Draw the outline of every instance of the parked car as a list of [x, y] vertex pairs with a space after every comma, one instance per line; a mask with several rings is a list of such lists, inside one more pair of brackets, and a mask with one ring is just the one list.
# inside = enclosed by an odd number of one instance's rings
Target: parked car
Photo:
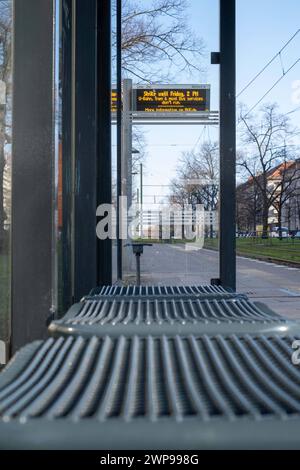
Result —
[[295, 239], [300, 239], [300, 231], [297, 231], [293, 237]]
[[[271, 230], [270, 235], [273, 238], [279, 238], [280, 234], [280, 229], [279, 227], [275, 227]], [[286, 227], [281, 227], [281, 234], [282, 238], [288, 238], [289, 236], [289, 229]]]
[[289, 236], [292, 238], [294, 238], [296, 234], [298, 231], [299, 230], [290, 230], [289, 232]]

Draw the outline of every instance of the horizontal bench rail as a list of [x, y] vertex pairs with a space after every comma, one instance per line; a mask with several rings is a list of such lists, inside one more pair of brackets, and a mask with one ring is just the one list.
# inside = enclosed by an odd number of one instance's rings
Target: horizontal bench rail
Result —
[[201, 333], [214, 334], [223, 333], [223, 334], [248, 332], [253, 333], [287, 332], [292, 328], [300, 330], [300, 324], [289, 322], [275, 313], [262, 303], [254, 303], [244, 297], [236, 297], [229, 299], [210, 300], [196, 297], [192, 295], [187, 297], [179, 295], [173, 297], [163, 296], [159, 298], [144, 296], [122, 296], [118, 295], [106, 297], [99, 296], [87, 299], [73, 306], [63, 318], [52, 322], [48, 330], [54, 335], [69, 335], [98, 336], [109, 335], [117, 337], [122, 334], [126, 336], [139, 335], [155, 335], [164, 334], [168, 335]]

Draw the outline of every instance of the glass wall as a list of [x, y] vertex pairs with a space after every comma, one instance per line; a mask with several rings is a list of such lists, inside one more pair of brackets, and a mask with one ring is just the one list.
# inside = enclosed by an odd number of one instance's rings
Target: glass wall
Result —
[[[116, 29], [117, 23], [117, 0], [112, 0], [111, 7], [111, 22], [112, 20], [111, 29], [111, 71], [112, 105], [112, 127], [111, 131], [112, 159], [112, 202], [116, 215], [117, 207], [117, 137], [116, 114], [116, 105], [117, 69]], [[115, 282], [118, 276], [117, 269], [117, 242], [115, 238], [112, 241], [112, 281]]]
[[[153, 15], [154, 1], [133, 3], [124, 1], [122, 24], [123, 28], [123, 76], [132, 81], [134, 111], [132, 121], [132, 156], [126, 155], [132, 164], [128, 172], [128, 182], [132, 178], [128, 199], [139, 204], [140, 222], [136, 238], [141, 241], [151, 242], [154, 246], [145, 248], [141, 261], [142, 284], [186, 285], [193, 284], [209, 284], [211, 279], [219, 278], [219, 127], [218, 123], [219, 101], [219, 67], [210, 63], [210, 51], [219, 51], [219, 0], [204, 0], [201, 9], [198, 0], [191, 0], [188, 4], [184, 18], [175, 1], [171, 14], [162, 8]], [[134, 257], [131, 263], [124, 271], [124, 282], [136, 283]], [[185, 237], [184, 230], [189, 231], [189, 220], [194, 217], [193, 229], [199, 230], [199, 241]], [[203, 91], [206, 95], [204, 108], [194, 106]], [[172, 46], [164, 40], [172, 36]], [[144, 46], [144, 35], [149, 39]]]
[[10, 258], [11, 254], [10, 243], [11, 215], [11, 167], [12, 163], [11, 140], [11, 134], [12, 78], [12, 0], [1, 0], [0, 3], [0, 340], [7, 341], [10, 335]]
[[[246, 2], [237, 2], [237, 147], [238, 154], [237, 169], [237, 249], [239, 256], [237, 266], [237, 291], [248, 293], [249, 297], [256, 301], [262, 301], [279, 314], [299, 320], [300, 278], [300, 137], [299, 128], [300, 106], [299, 55], [300, 38], [299, 21], [300, 5], [298, 0], [287, 0], [282, 8], [282, 2], [267, 0], [261, 2], [254, 0], [250, 3]], [[265, 19], [272, 7], [272, 15]], [[252, 35], [244, 34], [251, 28]], [[260, 14], [256, 14], [259, 8]]]
[[[55, 0], [54, 56], [55, 60], [54, 66], [55, 114], [54, 142], [55, 148], [55, 185], [53, 197], [54, 206], [53, 245], [53, 291], [52, 300], [57, 316], [62, 316], [71, 304], [72, 293], [71, 288], [71, 210], [71, 185], [65, 185], [66, 176], [70, 179], [70, 162], [71, 119], [70, 106], [72, 85], [70, 73], [67, 69], [71, 67], [71, 45], [72, 23], [72, 1]], [[65, 99], [63, 108], [63, 95]], [[70, 85], [65, 85], [68, 80]]]
[[54, 43], [54, 89], [55, 97], [54, 101], [55, 105], [54, 113], [55, 115], [54, 138], [55, 160], [54, 169], [55, 173], [53, 198], [54, 210], [53, 237], [53, 274], [52, 307], [53, 311], [59, 315], [64, 312], [63, 297], [62, 242], [63, 212], [63, 173], [62, 158], [63, 154], [62, 149], [62, 65], [61, 61], [62, 47], [62, 37], [61, 33], [62, 29], [62, 7], [61, 0], [55, 0]]

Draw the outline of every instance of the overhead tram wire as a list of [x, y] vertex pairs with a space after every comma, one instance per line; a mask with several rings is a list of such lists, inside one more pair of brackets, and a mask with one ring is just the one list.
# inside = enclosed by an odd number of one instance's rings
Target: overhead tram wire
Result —
[[197, 140], [192, 149], [192, 154], [195, 151], [198, 145], [203, 137], [206, 130], [206, 126], [207, 128], [206, 124], [203, 128], [203, 129]]
[[282, 58], [281, 57], [282, 52], [286, 49], [286, 48], [294, 39], [298, 34], [299, 34], [300, 30], [299, 28], [294, 34], [285, 44], [273, 57], [255, 76], [238, 94], [235, 98], [239, 98], [262, 74], [275, 60], [278, 57]]
[[300, 106], [298, 106], [298, 107], [290, 111], [285, 114], [286, 116], [294, 113], [298, 111], [300, 111]]
[[286, 76], [300, 61], [300, 56], [287, 71], [275, 82], [272, 86], [259, 100], [247, 113], [244, 117], [245, 118], [263, 101], [266, 97], [278, 84]]

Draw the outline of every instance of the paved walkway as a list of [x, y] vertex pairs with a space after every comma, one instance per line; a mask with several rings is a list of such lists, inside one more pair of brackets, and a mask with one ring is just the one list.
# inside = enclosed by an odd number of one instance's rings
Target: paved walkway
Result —
[[[183, 245], [165, 245], [161, 244], [145, 248], [141, 261], [142, 269], [142, 283], [160, 285], [197, 285], [210, 283], [210, 279], [218, 277], [218, 253], [210, 250], [186, 251]], [[300, 319], [300, 269], [287, 267], [241, 257], [237, 257], [237, 291], [246, 293], [251, 298], [265, 302], [274, 310], [290, 318]]]

